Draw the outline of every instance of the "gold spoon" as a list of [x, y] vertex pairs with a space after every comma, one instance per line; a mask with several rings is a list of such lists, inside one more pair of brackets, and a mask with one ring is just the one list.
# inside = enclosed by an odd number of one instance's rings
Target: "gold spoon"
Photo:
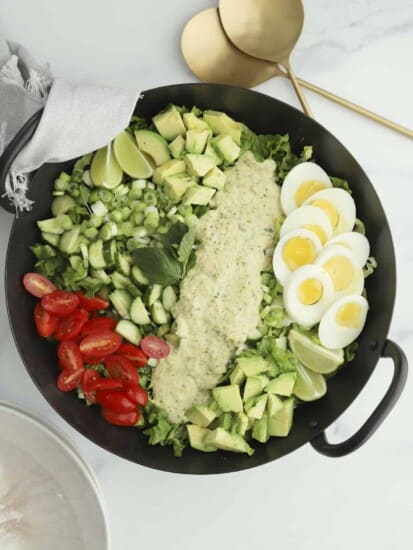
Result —
[[[182, 34], [181, 45], [184, 58], [189, 68], [201, 81], [235, 85], [247, 88], [254, 87], [273, 77], [280, 76], [287, 77], [286, 73], [279, 68], [277, 64], [249, 56], [234, 46], [227, 37], [221, 23], [218, 10], [214, 8], [210, 8], [198, 13], [187, 23]], [[406, 136], [413, 138], [413, 131], [360, 106], [342, 98], [308, 82], [298, 78], [299, 84], [335, 102], [351, 109]]]
[[223, 28], [225, 32], [234, 45], [248, 55], [261, 59], [280, 64], [286, 71], [304, 111], [309, 117], [314, 116], [291, 68], [289, 57], [301, 33], [304, 20], [304, 12], [301, 0], [219, 0], [219, 12]]

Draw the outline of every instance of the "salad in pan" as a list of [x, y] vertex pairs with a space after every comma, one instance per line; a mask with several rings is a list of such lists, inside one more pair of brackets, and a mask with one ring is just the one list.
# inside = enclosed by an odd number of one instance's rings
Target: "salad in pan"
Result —
[[225, 113], [171, 105], [148, 121], [134, 116], [128, 128], [105, 147], [76, 161], [71, 173], [61, 173], [55, 182], [50, 217], [37, 222], [42, 240], [30, 247], [36, 258], [35, 271], [23, 277], [24, 288], [39, 299], [34, 307], [34, 319], [39, 335], [57, 343], [56, 377], [59, 390], [74, 391], [90, 406], [98, 406], [107, 422], [121, 426], [137, 426], [149, 439], [150, 444], [171, 445], [178, 457], [187, 445], [204, 452], [222, 450], [252, 454], [257, 443], [264, 443], [271, 437], [287, 437], [293, 423], [294, 410], [300, 403], [320, 399], [327, 391], [327, 379], [352, 358], [369, 309], [363, 282], [376, 266], [347, 181], [328, 175], [313, 159], [312, 147], [304, 147], [298, 156], [291, 151], [288, 135], [258, 135]]

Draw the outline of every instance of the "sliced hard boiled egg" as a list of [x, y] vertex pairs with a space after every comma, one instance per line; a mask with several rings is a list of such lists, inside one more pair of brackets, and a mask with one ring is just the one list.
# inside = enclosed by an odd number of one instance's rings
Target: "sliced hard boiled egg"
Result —
[[290, 274], [300, 267], [304, 265], [313, 263], [319, 254], [322, 248], [321, 242], [313, 232], [306, 229], [296, 229], [283, 236], [278, 243], [275, 249], [273, 257], [273, 266], [274, 274], [282, 286]]
[[299, 228], [307, 229], [315, 233], [323, 245], [332, 235], [332, 227], [328, 215], [318, 207], [306, 205], [296, 209], [289, 214], [284, 221], [279, 232], [281, 237], [293, 230]]
[[321, 167], [314, 163], [310, 162], [304, 162], [297, 165], [289, 171], [284, 180], [281, 190], [281, 205], [285, 214], [289, 214], [291, 211], [300, 206], [312, 195], [318, 191], [332, 187], [331, 181], [326, 172]]
[[327, 245], [334, 244], [344, 246], [350, 250], [353, 254], [357, 262], [360, 267], [364, 267], [368, 258], [370, 254], [370, 245], [368, 240], [365, 236], [360, 233], [356, 232], [346, 232], [341, 234], [334, 237], [328, 241]]
[[283, 295], [285, 309], [292, 320], [305, 328], [309, 328], [318, 323], [334, 299], [334, 289], [332, 281], [330, 277], [321, 267], [314, 265], [305, 265], [297, 270], [289, 276], [285, 284]]
[[351, 231], [354, 226], [356, 218], [356, 209], [354, 200], [348, 192], [339, 188], [332, 188], [317, 192], [308, 199], [305, 204], [315, 206], [323, 210], [329, 218], [333, 229], [333, 235]]
[[321, 320], [318, 331], [320, 341], [323, 346], [329, 349], [337, 349], [342, 348], [350, 344], [359, 336], [363, 329], [365, 323], [368, 310], [368, 302], [364, 297], [357, 295], [348, 295], [335, 302], [325, 313]]
[[362, 270], [358, 262], [352, 252], [345, 247], [337, 244], [333, 244], [324, 248], [316, 259], [314, 263], [324, 269], [330, 276], [335, 290], [336, 298], [349, 294], [361, 294], [364, 286], [364, 278]]

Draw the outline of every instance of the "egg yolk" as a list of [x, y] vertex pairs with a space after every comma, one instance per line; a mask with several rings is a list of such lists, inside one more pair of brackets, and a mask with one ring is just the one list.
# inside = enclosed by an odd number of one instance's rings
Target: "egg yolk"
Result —
[[323, 245], [327, 240], [327, 236], [325, 232], [321, 226], [317, 225], [308, 225], [304, 226], [304, 228], [309, 230], [316, 234], [317, 236], [320, 240]]
[[317, 254], [316, 248], [311, 240], [307, 238], [298, 236], [290, 239], [285, 243], [283, 250], [283, 258], [288, 268], [292, 271], [303, 265], [309, 264], [313, 262]]
[[305, 305], [312, 305], [316, 303], [321, 299], [323, 292], [323, 287], [321, 283], [318, 279], [310, 278], [303, 281], [300, 285], [298, 291], [298, 297], [300, 302]]
[[361, 308], [360, 304], [353, 302], [349, 302], [338, 308], [335, 319], [337, 323], [341, 326], [348, 328], [359, 328], [361, 324]]
[[337, 255], [329, 259], [324, 263], [323, 267], [329, 274], [333, 282], [334, 287], [336, 291], [340, 291], [344, 290], [348, 288], [352, 282], [354, 278], [354, 267], [351, 261], [345, 256], [341, 256]]
[[312, 195], [319, 191], [327, 188], [327, 185], [323, 182], [316, 180], [309, 180], [302, 183], [297, 189], [295, 193], [295, 200], [298, 206], [300, 206]]
[[336, 228], [339, 222], [339, 214], [336, 208], [333, 204], [326, 200], [318, 199], [311, 202], [311, 205], [315, 206], [323, 210], [328, 216], [333, 228]]

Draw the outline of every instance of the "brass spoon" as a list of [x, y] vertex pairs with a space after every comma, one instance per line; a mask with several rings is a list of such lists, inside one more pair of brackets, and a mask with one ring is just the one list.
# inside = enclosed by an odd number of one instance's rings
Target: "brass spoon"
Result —
[[[232, 44], [226, 35], [221, 23], [218, 11], [214, 7], [203, 11], [194, 16], [186, 25], [182, 34], [181, 45], [184, 58], [189, 68], [201, 81], [235, 85], [247, 88], [254, 87], [273, 77], [280, 76], [286, 77], [286, 73], [280, 70], [277, 64], [252, 57], [242, 52]], [[300, 85], [317, 93], [341, 105], [349, 108], [408, 137], [413, 138], [413, 131], [389, 120], [375, 113], [301, 79], [297, 79]]]
[[313, 116], [307, 101], [291, 68], [289, 57], [301, 33], [304, 20], [304, 12], [301, 0], [219, 0], [219, 12], [223, 28], [225, 32], [234, 45], [248, 55], [261, 59], [280, 64], [286, 71], [293, 85], [295, 91], [303, 109], [308, 116]]

